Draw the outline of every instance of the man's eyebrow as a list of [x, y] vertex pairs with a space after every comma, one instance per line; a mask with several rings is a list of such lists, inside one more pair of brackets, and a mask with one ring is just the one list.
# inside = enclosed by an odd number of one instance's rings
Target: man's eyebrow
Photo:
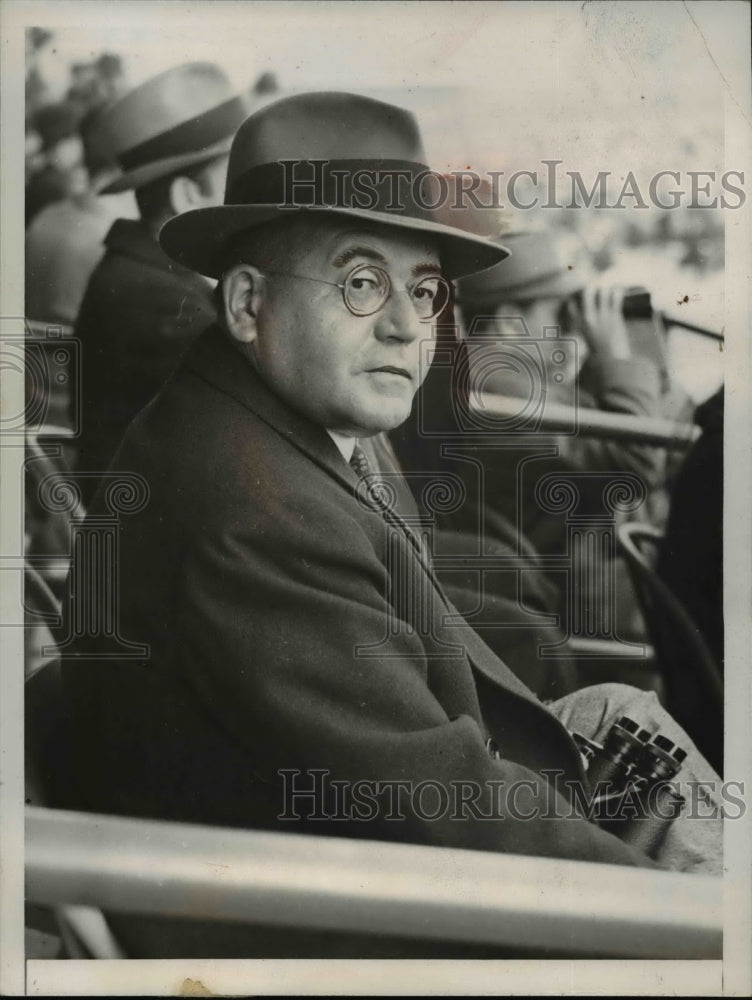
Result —
[[381, 253], [374, 249], [366, 246], [359, 245], [348, 248], [336, 256], [333, 261], [334, 266], [341, 267], [345, 266], [357, 257], [362, 257], [383, 265], [387, 265], [387, 260]]
[[412, 274], [416, 277], [426, 274], [437, 275], [441, 275], [441, 269], [439, 265], [435, 263], [421, 263], [412, 268]]
[[[378, 251], [373, 248], [362, 245], [357, 245], [348, 248], [337, 255], [333, 260], [333, 264], [338, 267], [344, 267], [357, 257], [369, 259], [383, 266], [388, 264], [387, 259]], [[414, 266], [410, 271], [414, 277], [431, 274], [441, 274], [441, 267], [436, 263], [425, 262]]]

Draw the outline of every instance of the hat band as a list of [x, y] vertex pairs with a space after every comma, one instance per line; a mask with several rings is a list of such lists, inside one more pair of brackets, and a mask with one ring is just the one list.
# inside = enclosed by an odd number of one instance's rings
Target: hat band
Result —
[[177, 156], [199, 152], [231, 136], [243, 121], [247, 110], [242, 100], [238, 97], [234, 97], [187, 121], [181, 123], [123, 152], [118, 159], [123, 171], [129, 171], [160, 160]]
[[228, 182], [224, 205], [277, 205], [282, 208], [321, 207], [365, 210], [403, 215], [426, 221], [435, 221], [434, 210], [442, 199], [441, 178], [426, 165], [415, 161], [360, 159], [283, 160], [254, 166]]

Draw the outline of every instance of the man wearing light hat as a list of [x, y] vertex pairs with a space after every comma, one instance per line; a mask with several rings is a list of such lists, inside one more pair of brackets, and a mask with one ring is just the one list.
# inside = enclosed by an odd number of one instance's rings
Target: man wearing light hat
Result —
[[[569, 358], [563, 381], [553, 377], [562, 367], [552, 363], [547, 351], [541, 356], [550, 369], [546, 390], [556, 400], [572, 399], [568, 384], [580, 376], [579, 404], [632, 415], [658, 417], [660, 408], [661, 374], [651, 359], [634, 353], [622, 313], [623, 287], [599, 287], [586, 247], [578, 236], [553, 229], [537, 229], [506, 234], [498, 239], [513, 251], [508, 265], [492, 268], [461, 281], [458, 294], [466, 329], [474, 335], [495, 332], [520, 337], [519, 317], [525, 322], [529, 336], [539, 341], [545, 327], [560, 327], [562, 336], [576, 339], [579, 351]], [[570, 450], [567, 456], [575, 465], [635, 470], [654, 484], [660, 472], [655, 449], [630, 448], [622, 443], [576, 438], [566, 443]], [[471, 336], [468, 349], [472, 352], [478, 342]]]
[[[406, 419], [422, 377], [421, 349], [450, 298], [449, 281], [502, 260], [507, 250], [442, 223], [412, 194], [426, 169], [417, 124], [405, 110], [352, 94], [316, 93], [287, 97], [256, 112], [239, 129], [231, 150], [224, 205], [190, 211], [169, 221], [159, 234], [162, 247], [179, 264], [221, 281], [219, 323], [198, 338], [172, 379], [131, 424], [111, 468], [138, 473], [148, 486], [148, 502], [121, 522], [119, 640], [148, 645], [149, 657], [128, 660], [116, 647], [106, 659], [84, 636], [62, 666], [80, 750], [78, 806], [99, 811], [253, 828], [277, 828], [650, 866], [648, 858], [581, 817], [523, 820], [510, 809], [493, 821], [447, 813], [430, 818], [412, 800], [390, 801], [395, 782], [449, 789], [454, 781], [478, 785], [477, 809], [492, 809], [491, 790], [519, 778], [518, 812], [573, 808], [540, 774], [549, 767], [576, 782], [584, 778], [582, 759], [564, 724], [538, 701], [453, 610], [438, 582], [403, 481], [387, 474], [375, 489], [367, 458], [368, 444]], [[585, 726], [592, 735], [636, 698], [669, 734], [673, 725], [647, 695], [614, 686], [557, 706], [568, 727]], [[718, 860], [683, 851], [679, 824], [661, 864], [712, 869]], [[332, 780], [366, 795], [337, 815]], [[222, 954], [222, 947], [200, 938], [200, 953]], [[74, 589], [70, 611], [75, 620], [85, 596]], [[106, 508], [101, 494], [91, 508], [94, 518]], [[288, 169], [296, 161], [294, 200]], [[395, 197], [396, 170], [406, 179]]]
[[[586, 247], [578, 236], [555, 229], [530, 229], [498, 238], [513, 251], [509, 263], [468, 277], [459, 283], [458, 298], [466, 331], [471, 371], [483, 372], [485, 389], [527, 399], [531, 389], [529, 372], [523, 368], [515, 372], [514, 353], [506, 361], [503, 338], [510, 337], [520, 344], [520, 336], [544, 345], [539, 355], [545, 367], [545, 398], [550, 401], [633, 416], [656, 417], [661, 415], [662, 374], [652, 357], [634, 351], [622, 310], [624, 288], [599, 286]], [[662, 485], [665, 468], [665, 451], [641, 444], [576, 435], [556, 435], [557, 457], [549, 462], [553, 471], [628, 472], [640, 476], [649, 492]], [[520, 513], [522, 526], [539, 551], [560, 551], [564, 522], [539, 508], [530, 494]], [[488, 484], [501, 510], [514, 517], [519, 487], [515, 468], [500, 452]], [[558, 328], [565, 342], [563, 353], [553, 349], [556, 345], [544, 340], [544, 330]], [[546, 462], [535, 465], [543, 476]]]
[[88, 284], [75, 329], [82, 342], [82, 432], [78, 462], [80, 470], [100, 472], [105, 470], [130, 420], [164, 383], [188, 345], [214, 318], [210, 282], [170, 260], [157, 243], [157, 233], [166, 220], [183, 211], [221, 202], [231, 137], [248, 112], [243, 100], [234, 94], [225, 73], [212, 63], [188, 63], [167, 71], [145, 82], [112, 105], [102, 117], [101, 130], [122, 171], [102, 192], [106, 194], [133, 189], [141, 219], [117, 219], [105, 238], [105, 253]]

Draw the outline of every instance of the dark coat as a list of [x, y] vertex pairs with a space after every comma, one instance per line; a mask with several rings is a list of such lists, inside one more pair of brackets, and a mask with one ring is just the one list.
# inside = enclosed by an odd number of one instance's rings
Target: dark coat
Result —
[[[724, 392], [722, 388], [696, 409], [695, 420], [702, 428], [702, 434], [687, 453], [671, 487], [671, 504], [666, 530], [658, 551], [656, 571], [688, 613], [722, 677], [724, 656], [723, 579], [723, 424]], [[706, 684], [689, 674], [686, 647], [673, 636], [662, 647], [668, 680], [672, 713], [691, 734], [704, 755], [722, 772], [724, 735], [722, 715], [708, 710]]]
[[[477, 782], [479, 811], [490, 813], [500, 782], [530, 781], [516, 799], [521, 812], [572, 811], [539, 774], [542, 769], [559, 770], [563, 779], [583, 780], [581, 757], [565, 729], [464, 622], [444, 623], [453, 612], [434, 576], [429, 559], [399, 517], [370, 507], [358, 497], [358, 480], [325, 431], [297, 414], [271, 393], [222, 332], [214, 328], [202, 336], [171, 380], [130, 426], [113, 466], [141, 474], [151, 493], [143, 510], [123, 516], [120, 543], [120, 633], [129, 641], [149, 644], [146, 660], [64, 660], [63, 679], [80, 743], [78, 806], [108, 812], [247, 827], [300, 829], [302, 824], [278, 819], [286, 806], [280, 772], [322, 769], [341, 781], [435, 781], [450, 791], [454, 781]], [[451, 818], [451, 811], [431, 821], [405, 801], [402, 820], [385, 819], [388, 804], [380, 797], [369, 821], [307, 819], [316, 832], [649, 866], [647, 858], [582, 818], [519, 820], [502, 804], [503, 819]], [[486, 747], [489, 736], [497, 742], [502, 759], [495, 759]], [[297, 785], [309, 788], [313, 779], [304, 772]], [[105, 509], [99, 496], [89, 516]], [[298, 801], [301, 814], [312, 806]], [[78, 653], [91, 652], [81, 640]]]
[[723, 423], [724, 392], [723, 387], [696, 409], [695, 422], [702, 427], [702, 434], [689, 451], [672, 485], [670, 514], [656, 569], [689, 612], [719, 665], [723, 662]]
[[79, 444], [78, 468], [92, 472], [106, 469], [130, 421], [166, 381], [193, 340], [216, 316], [209, 284], [198, 275], [169, 260], [142, 221], [120, 219], [115, 222], [104, 240], [106, 251], [89, 280], [74, 331], [81, 341], [81, 380], [82, 434]]

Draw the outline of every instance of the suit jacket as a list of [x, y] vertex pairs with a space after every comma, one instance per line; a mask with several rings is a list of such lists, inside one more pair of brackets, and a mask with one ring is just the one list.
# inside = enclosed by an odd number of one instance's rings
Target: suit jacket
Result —
[[89, 279], [74, 331], [81, 341], [81, 381], [82, 433], [79, 445], [78, 468], [89, 471], [105, 471], [130, 421], [165, 382], [194, 338], [214, 320], [216, 314], [209, 285], [202, 277], [177, 265], [168, 258], [141, 220], [117, 219], [104, 240], [105, 253]]
[[[63, 682], [79, 741], [78, 785], [71, 804], [107, 812], [249, 827], [297, 829], [492, 850], [649, 865], [647, 858], [581, 817], [539, 774], [545, 768], [561, 772], [561, 780], [582, 781], [582, 761], [570, 735], [460, 617], [444, 596], [427, 555], [399, 515], [373, 506], [363, 497], [360, 483], [325, 431], [296, 413], [272, 393], [216, 327], [202, 335], [171, 380], [130, 426], [112, 467], [142, 475], [151, 493], [143, 509], [122, 517], [119, 564], [119, 631], [125, 640], [149, 644], [149, 656], [140, 660], [83, 657], [96, 652], [85, 638], [63, 664]], [[385, 787], [372, 789], [375, 807], [337, 817], [333, 802], [284, 794], [313, 788], [315, 768], [343, 782], [436, 782], [451, 794], [455, 782], [476, 782], [478, 813], [501, 811], [502, 819], [453, 818], [451, 809], [432, 819], [407, 794], [392, 820]], [[523, 780], [515, 804], [520, 813], [548, 817], [522, 820], [498, 789]], [[89, 516], [96, 519], [105, 505], [99, 495]], [[490, 737], [498, 744], [499, 760], [486, 747]], [[304, 817], [299, 821], [278, 818], [293, 811]]]

